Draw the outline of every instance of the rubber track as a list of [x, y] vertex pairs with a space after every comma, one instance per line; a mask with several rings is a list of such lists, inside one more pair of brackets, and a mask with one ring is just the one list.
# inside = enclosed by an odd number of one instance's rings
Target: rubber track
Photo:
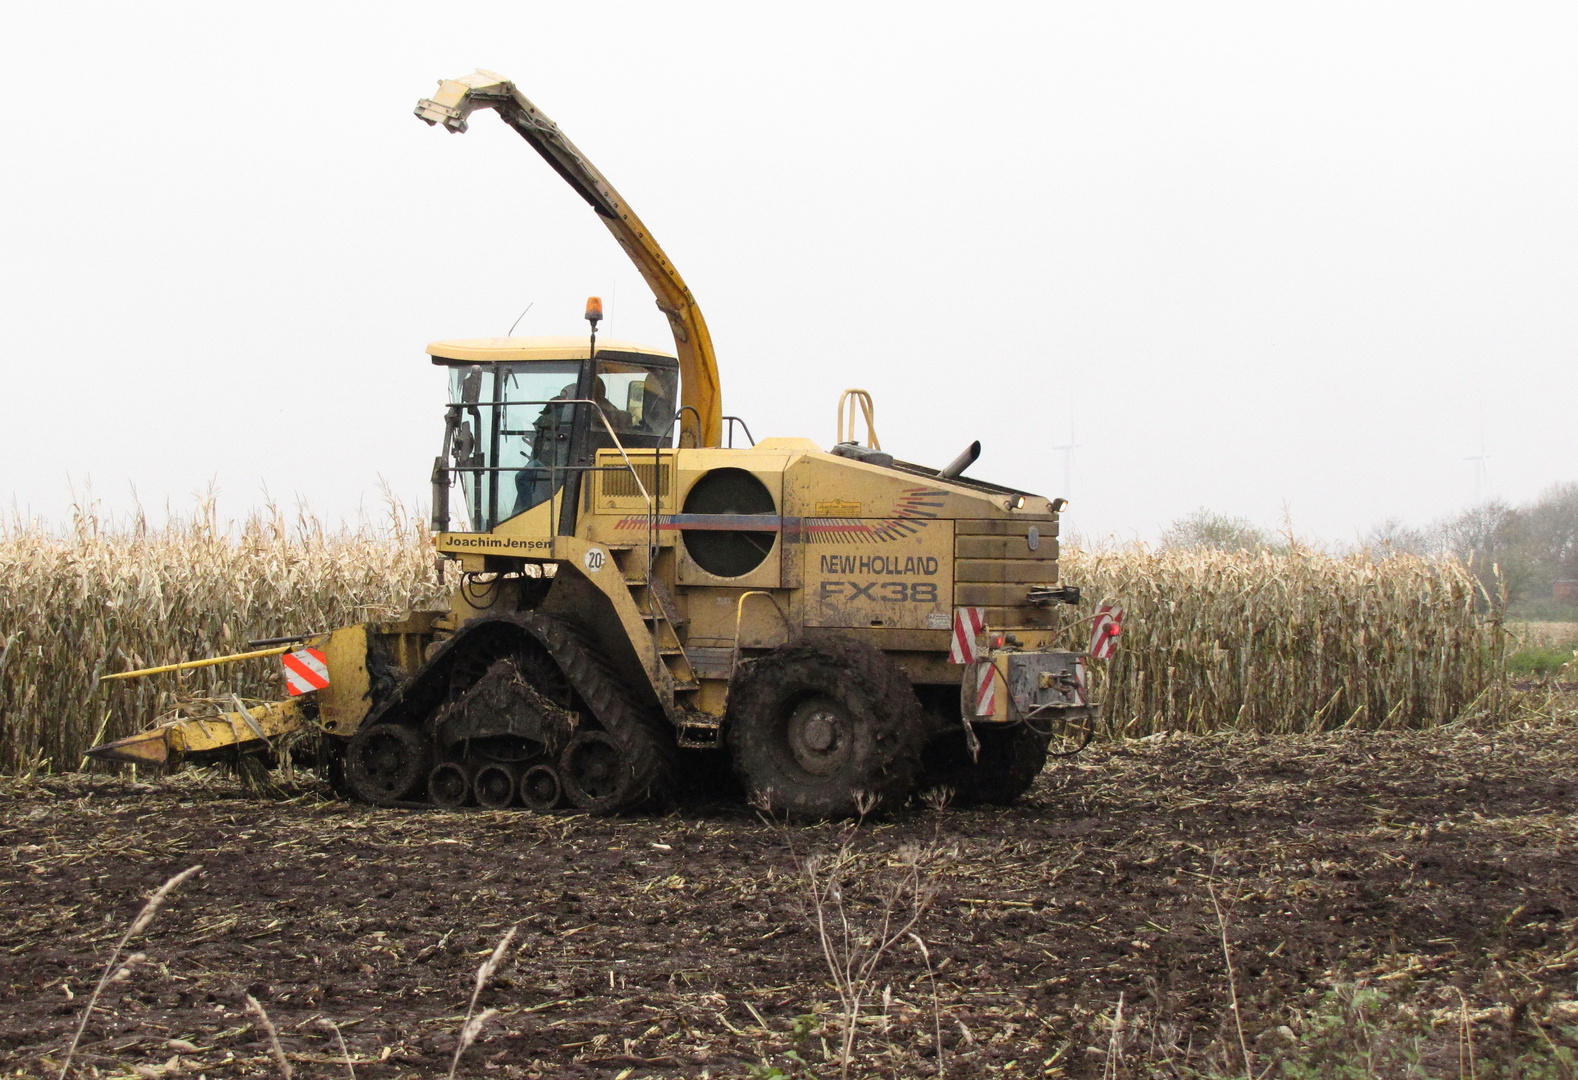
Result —
[[669, 799], [673, 785], [677, 751], [671, 726], [661, 717], [636, 705], [625, 692], [617, 676], [598, 653], [595, 644], [569, 622], [546, 616], [534, 615], [521, 618], [524, 625], [545, 647], [607, 732], [619, 743], [631, 762], [633, 777], [630, 801], [615, 809], [628, 809], [646, 802], [664, 803]]
[[671, 794], [677, 763], [674, 733], [665, 718], [635, 704], [618, 676], [601, 657], [599, 646], [577, 627], [564, 620], [528, 611], [471, 619], [389, 700], [369, 714], [363, 724], [398, 723], [427, 728], [446, 703], [448, 676], [457, 660], [471, 647], [499, 648], [499, 632], [531, 637], [545, 649], [601, 726], [616, 740], [632, 762], [633, 780], [630, 799], [614, 810], [630, 809], [649, 801], [664, 804]]

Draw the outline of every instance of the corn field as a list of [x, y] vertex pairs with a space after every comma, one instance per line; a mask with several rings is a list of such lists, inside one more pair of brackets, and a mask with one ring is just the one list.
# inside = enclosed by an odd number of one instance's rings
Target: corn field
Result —
[[20, 521], [0, 526], [0, 770], [77, 768], [84, 750], [99, 740], [133, 733], [189, 698], [274, 699], [285, 696], [278, 660], [270, 658], [121, 682], [100, 683], [101, 674], [247, 650], [247, 640], [307, 632], [396, 615], [415, 606], [435, 606], [444, 596], [436, 586], [432, 550], [425, 525], [392, 505], [387, 525], [332, 532], [308, 514], [289, 521], [272, 506], [236, 526], [219, 523], [210, 504], [155, 531], [139, 518], [126, 527], [111, 528], [79, 510], [72, 531], [62, 536]]
[[[384, 526], [332, 531], [307, 514], [289, 522], [272, 506], [236, 526], [218, 522], [211, 505], [155, 530], [140, 520], [111, 529], [82, 511], [63, 536], [22, 521], [0, 526], [0, 770], [76, 768], [90, 744], [135, 732], [187, 699], [282, 697], [278, 662], [272, 658], [126, 682], [99, 683], [101, 674], [245, 650], [250, 639], [321, 630], [441, 604], [426, 527], [395, 506]], [[1170, 729], [1201, 731], [1227, 727], [1271, 733], [1353, 726], [1422, 726], [1494, 707], [1500, 631], [1480, 614], [1483, 598], [1466, 566], [1405, 556], [1338, 558], [1314, 552], [1156, 551], [1135, 547], [1066, 552], [1063, 578], [1083, 586], [1088, 601], [1121, 603], [1127, 613], [1116, 657], [1090, 664], [1108, 731], [1133, 737]], [[1084, 644], [1075, 625], [1069, 644]]]
[[1120, 604], [1126, 613], [1116, 655], [1090, 664], [1108, 729], [1134, 738], [1166, 730], [1201, 732], [1226, 728], [1269, 734], [1344, 728], [1420, 727], [1501, 708], [1502, 634], [1475, 576], [1461, 562], [1395, 554], [1376, 561], [1365, 555], [1336, 557], [1312, 550], [1234, 552], [1194, 549], [1151, 550], [1137, 547], [1068, 552], [1061, 576], [1082, 586], [1090, 602]]

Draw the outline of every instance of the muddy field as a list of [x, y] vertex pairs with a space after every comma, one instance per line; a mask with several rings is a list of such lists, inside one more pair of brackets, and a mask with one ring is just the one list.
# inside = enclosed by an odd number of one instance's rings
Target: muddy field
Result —
[[149, 958], [107, 990], [84, 1035], [75, 1064], [100, 1075], [279, 1075], [262, 1032], [243, 1006], [249, 992], [266, 1007], [297, 1077], [346, 1076], [327, 1018], [339, 1024], [359, 1078], [444, 1076], [480, 962], [512, 925], [519, 936], [477, 1006], [498, 1009], [460, 1065], [459, 1076], [575, 1077], [838, 1075], [839, 1007], [805, 891], [805, 858], [845, 852], [854, 860], [825, 913], [835, 957], [849, 918], [856, 949], [894, 888], [907, 918], [906, 878], [933, 899], [915, 927], [930, 956], [906, 936], [874, 967], [871, 1005], [859, 1027], [851, 1075], [928, 1076], [947, 1076], [1114, 1075], [1194, 1067], [1234, 1072], [1321, 1050], [1319, 1017], [1345, 1008], [1415, 1041], [1433, 1075], [1460, 1075], [1467, 1039], [1487, 1062], [1574, 1045], [1578, 967], [1578, 734], [1570, 717], [1504, 731], [1282, 738], [1179, 737], [1098, 747], [1043, 776], [1032, 796], [1010, 810], [921, 809], [859, 827], [787, 827], [738, 808], [629, 819], [380, 810], [323, 800], [314, 788], [289, 799], [248, 797], [229, 782], [178, 777], [149, 784], [77, 778], [0, 781], [0, 1058], [8, 1075], [54, 1075], [108, 951], [153, 889], [181, 868], [203, 864], [134, 945]]

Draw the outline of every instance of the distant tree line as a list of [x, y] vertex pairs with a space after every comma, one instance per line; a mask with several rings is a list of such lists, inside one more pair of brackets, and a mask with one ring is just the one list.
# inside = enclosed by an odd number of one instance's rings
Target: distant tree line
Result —
[[[1453, 556], [1469, 564], [1492, 596], [1504, 591], [1513, 609], [1544, 618], [1578, 619], [1578, 606], [1552, 598], [1556, 581], [1578, 580], [1578, 482], [1553, 485], [1535, 499], [1515, 507], [1497, 498], [1417, 528], [1391, 518], [1368, 531], [1356, 550], [1380, 556], [1395, 552], [1435, 558]], [[1223, 550], [1284, 550], [1290, 545], [1290, 536], [1278, 536], [1243, 518], [1221, 514], [1202, 508], [1173, 522], [1161, 535], [1165, 547], [1208, 548]]]
[[1180, 549], [1208, 549], [1226, 551], [1242, 551], [1279, 550], [1288, 546], [1286, 540], [1256, 525], [1248, 519], [1219, 513], [1203, 507], [1176, 520], [1163, 531], [1161, 540], [1163, 548]]
[[[1553, 485], [1532, 501], [1514, 506], [1497, 498], [1417, 529], [1393, 521], [1382, 522], [1365, 537], [1364, 546], [1371, 550], [1398, 550], [1427, 555], [1452, 555], [1471, 563], [1482, 582], [1492, 589], [1504, 586], [1513, 608], [1544, 609], [1556, 604], [1552, 595], [1555, 581], [1578, 580], [1578, 482]], [[1564, 614], [1572, 618], [1572, 605], [1566, 602]]]

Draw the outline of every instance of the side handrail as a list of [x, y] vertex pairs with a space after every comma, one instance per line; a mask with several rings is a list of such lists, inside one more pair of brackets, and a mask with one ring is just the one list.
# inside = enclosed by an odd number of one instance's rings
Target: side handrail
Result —
[[[652, 629], [650, 635], [653, 652], [654, 670], [663, 670], [660, 638], [657, 625], [657, 605], [651, 602], [653, 575], [655, 567], [660, 509], [642, 481], [638, 471], [606, 415], [594, 399], [558, 399], [565, 403], [589, 405], [600, 420], [631, 475], [647, 507], [647, 547], [643, 578], [649, 597], [648, 606], [652, 621]], [[653, 470], [655, 481], [661, 476], [661, 470], [659, 466]]]
[[737, 601], [735, 630], [729, 671], [731, 676], [738, 665], [741, 647], [740, 640], [742, 630], [743, 612], [746, 600], [754, 596], [759, 596], [767, 599], [784, 624], [786, 631], [786, 641], [792, 640], [794, 633], [792, 624], [775, 597], [770, 592], [762, 590], [749, 590], [742, 593]]
[[727, 444], [728, 448], [733, 448], [734, 425], [738, 424], [743, 430], [746, 437], [753, 447], [756, 443], [754, 437], [745, 421], [741, 418], [736, 416], [725, 416], [722, 418], [727, 427]]
[[[699, 430], [701, 425], [701, 415], [694, 406], [683, 405], [675, 412], [675, 420], [678, 426], [676, 431], [677, 441], [676, 445], [681, 448], [686, 448], [686, 430], [684, 424], [684, 417], [686, 412], [691, 413], [697, 423], [695, 430]], [[690, 447], [694, 447], [698, 445], [693, 438]]]
[[848, 441], [856, 441], [856, 407], [857, 403], [863, 414], [867, 431], [868, 442], [871, 449], [880, 450], [880, 444], [874, 428], [874, 404], [870, 393], [863, 389], [850, 389], [844, 390], [839, 399], [837, 422], [837, 443], [845, 443], [846, 414], [848, 419]]

